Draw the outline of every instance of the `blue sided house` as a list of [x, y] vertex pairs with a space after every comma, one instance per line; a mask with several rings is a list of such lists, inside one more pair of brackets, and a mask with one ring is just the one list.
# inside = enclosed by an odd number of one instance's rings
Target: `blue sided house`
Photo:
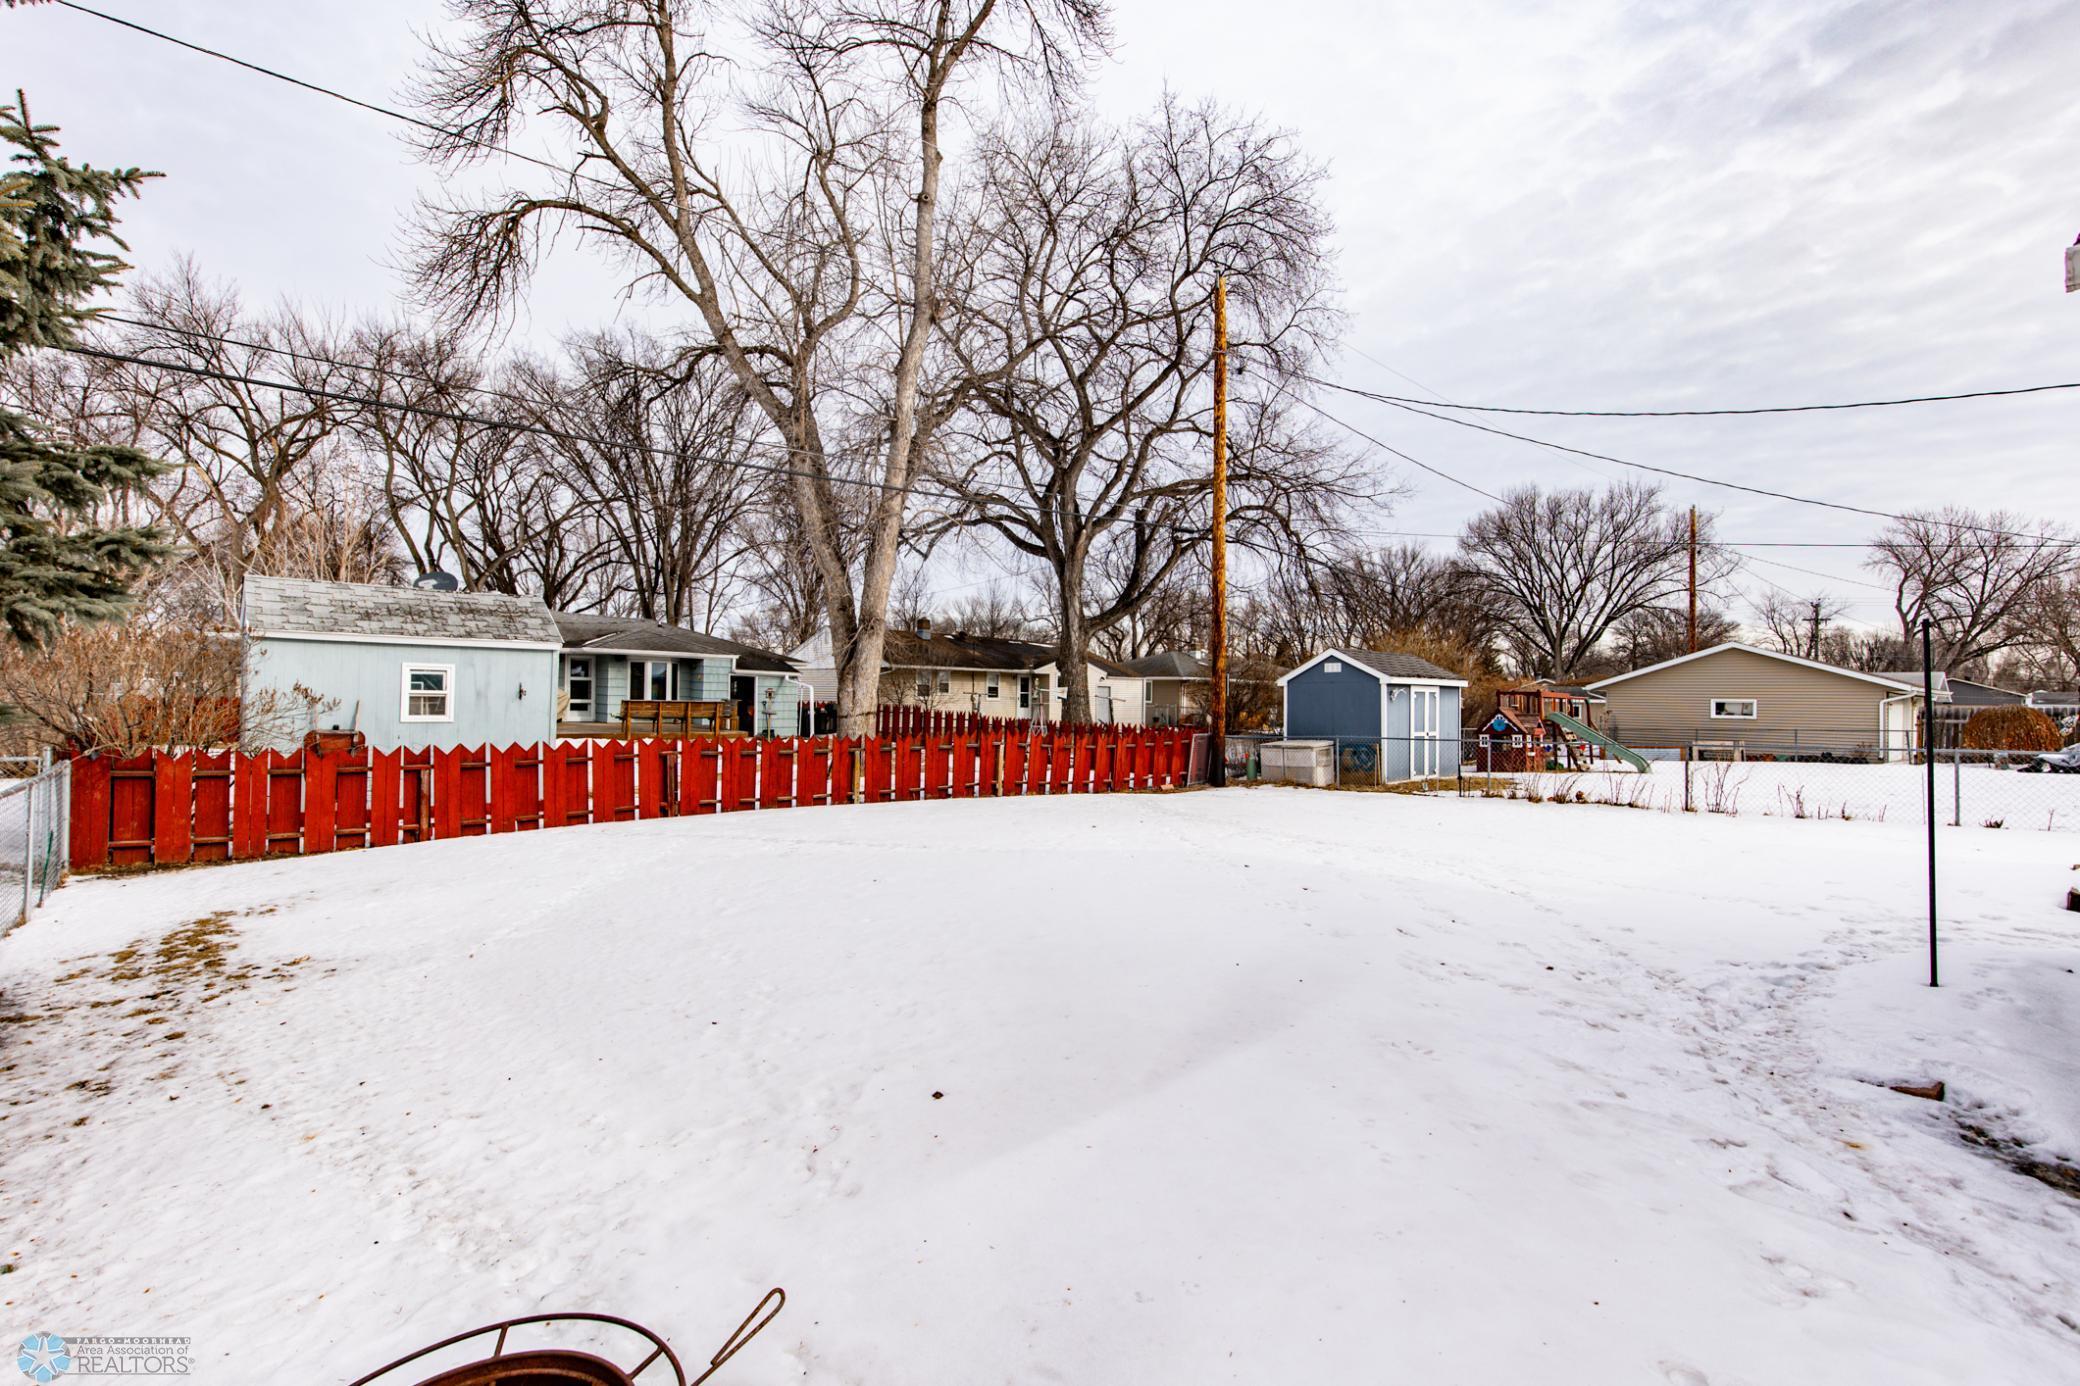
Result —
[[1325, 739], [1376, 744], [1383, 759], [1383, 778], [1390, 782], [1455, 773], [1460, 750], [1460, 704], [1466, 681], [1448, 670], [1414, 656], [1384, 650], [1327, 648], [1278, 679], [1283, 701], [1282, 732], [1286, 739]]
[[796, 735], [800, 708], [810, 701], [792, 663], [779, 656], [705, 634], [634, 618], [552, 612], [536, 597], [248, 576], [241, 594], [247, 743], [293, 749], [309, 733], [356, 733], [374, 748], [525, 744], [575, 737], [731, 734]]

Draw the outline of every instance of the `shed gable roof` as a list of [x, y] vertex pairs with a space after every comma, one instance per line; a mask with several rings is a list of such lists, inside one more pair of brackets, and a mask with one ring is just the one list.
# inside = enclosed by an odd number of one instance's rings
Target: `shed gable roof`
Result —
[[1323, 651], [1278, 678], [1277, 682], [1282, 685], [1326, 659], [1340, 657], [1379, 679], [1392, 682], [1434, 682], [1463, 686], [1468, 682], [1462, 676], [1424, 659], [1399, 652], [1371, 650], [1355, 647], [1334, 647]]
[[403, 643], [498, 643], [553, 648], [562, 642], [556, 624], [540, 599], [489, 593], [444, 592], [418, 588], [247, 575], [241, 588], [245, 632], [254, 637], [390, 639]]

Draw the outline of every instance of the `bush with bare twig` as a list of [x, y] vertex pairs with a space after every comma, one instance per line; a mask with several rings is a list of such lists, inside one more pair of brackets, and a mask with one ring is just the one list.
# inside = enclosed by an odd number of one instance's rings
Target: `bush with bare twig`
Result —
[[62, 752], [135, 754], [148, 749], [212, 749], [294, 741], [308, 726], [323, 700], [299, 687], [290, 691], [256, 689], [251, 699], [241, 701], [241, 646], [236, 634], [140, 619], [121, 625], [67, 625], [39, 651], [10, 646], [0, 653], [0, 702], [5, 708], [4, 738], [14, 750], [48, 748]]

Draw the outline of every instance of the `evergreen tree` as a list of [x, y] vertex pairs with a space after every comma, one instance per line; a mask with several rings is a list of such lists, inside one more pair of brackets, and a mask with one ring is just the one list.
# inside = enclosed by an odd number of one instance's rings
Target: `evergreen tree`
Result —
[[[96, 525], [96, 512], [112, 495], [144, 484], [164, 466], [133, 447], [67, 444], [36, 420], [0, 408], [0, 610], [9, 635], [23, 644], [41, 644], [69, 620], [102, 620], [122, 613], [135, 579], [168, 550], [151, 528]], [[28, 349], [65, 347], [98, 312], [87, 300], [112, 284], [127, 265], [103, 245], [128, 250], [114, 232], [116, 198], [136, 195], [149, 174], [133, 168], [108, 170], [73, 165], [58, 154], [54, 126], [34, 126], [20, 91], [13, 106], [0, 105], [0, 142], [13, 150], [8, 168], [0, 174], [0, 357]]]

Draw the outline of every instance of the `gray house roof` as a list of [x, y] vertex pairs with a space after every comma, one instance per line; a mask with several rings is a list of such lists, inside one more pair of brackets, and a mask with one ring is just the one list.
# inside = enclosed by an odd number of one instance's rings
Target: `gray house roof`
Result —
[[732, 658], [745, 671], [795, 673], [797, 666], [783, 656], [701, 632], [632, 617], [618, 617], [581, 613], [555, 612], [552, 617], [566, 649], [692, 657]]
[[1952, 703], [1963, 706], [1989, 706], [2020, 705], [2026, 702], [2026, 695], [1995, 686], [1974, 681], [1952, 678], [1949, 682]]
[[389, 639], [402, 643], [495, 643], [555, 649], [562, 643], [556, 624], [538, 598], [248, 575], [242, 587], [243, 621], [249, 637]]
[[1208, 663], [1190, 652], [1174, 651], [1154, 653], [1126, 662], [1121, 666], [1127, 674], [1145, 678], [1164, 678], [1194, 680], [1209, 680], [1211, 675]]

